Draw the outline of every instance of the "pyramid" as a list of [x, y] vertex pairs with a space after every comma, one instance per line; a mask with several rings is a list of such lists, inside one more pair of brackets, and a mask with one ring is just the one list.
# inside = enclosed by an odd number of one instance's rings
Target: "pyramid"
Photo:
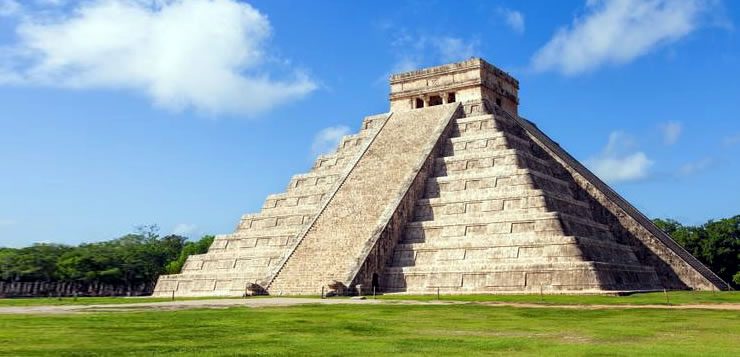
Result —
[[268, 196], [260, 213], [243, 215], [234, 233], [217, 236], [206, 254], [189, 256], [180, 274], [160, 276], [154, 296], [317, 295], [321, 293], [364, 293], [369, 292], [422, 294], [517, 293], [602, 293], [652, 291], [667, 289], [726, 290], [730, 286], [682, 248], [653, 223], [530, 122], [518, 115], [518, 80], [481, 59], [475, 59], [391, 76], [390, 112], [366, 117], [358, 133], [343, 137], [336, 151], [318, 158], [310, 172], [294, 176], [285, 192]]

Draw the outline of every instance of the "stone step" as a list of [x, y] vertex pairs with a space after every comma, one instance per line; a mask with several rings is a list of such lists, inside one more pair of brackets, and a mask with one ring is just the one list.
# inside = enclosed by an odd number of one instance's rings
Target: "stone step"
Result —
[[373, 130], [367, 129], [369, 130], [363, 130], [355, 134], [351, 134], [343, 136], [338, 145], [337, 152], [357, 152], [362, 146], [368, 138], [371, 138]]
[[524, 138], [526, 137], [518, 127], [513, 123], [501, 117], [495, 117], [492, 115], [482, 115], [473, 117], [459, 118], [455, 123], [455, 129], [452, 134], [453, 137], [463, 137], [472, 136], [487, 132], [505, 132]]
[[[241, 244], [250, 244], [244, 248], [253, 247], [257, 245], [257, 238], [240, 238], [233, 233], [226, 235], [217, 235], [209, 248], [209, 252], [214, 251], [223, 251], [227, 249], [239, 249]], [[268, 243], [273, 239], [277, 239], [280, 237], [267, 237], [260, 241], [261, 245], [269, 245]], [[252, 243], [246, 243], [248, 239]]]
[[480, 151], [491, 152], [508, 149], [513, 149], [525, 151], [531, 150], [531, 142], [527, 140], [505, 132], [487, 131], [469, 135], [462, 137], [453, 137], [449, 139], [442, 150], [443, 156], [451, 156]]
[[286, 249], [289, 241], [287, 240], [282, 242], [282, 245], [256, 245], [251, 247], [246, 246], [222, 249], [211, 249], [207, 254], [191, 255], [193, 261], [236, 259], [259, 258], [269, 258], [280, 257]]
[[247, 214], [243, 215], [239, 224], [238, 229], [241, 231], [265, 229], [276, 227], [280, 227], [301, 226], [310, 222], [313, 217], [311, 214], [303, 214], [300, 212], [295, 212], [299, 214], [274, 215], [252, 214]]
[[391, 113], [383, 113], [374, 115], [366, 116], [363, 120], [361, 128], [361, 131], [374, 130], [378, 130], [382, 125], [389, 117]]
[[427, 197], [417, 200], [417, 205], [438, 205], [456, 203], [464, 203], [496, 199], [508, 199], [534, 197], [540, 197], [544, 196], [555, 199], [565, 201], [571, 204], [590, 209], [590, 205], [586, 202], [578, 200], [561, 192], [555, 192], [524, 186], [520, 186], [480, 188], [471, 188], [467, 190], [445, 192], [445, 194], [438, 197]]
[[333, 168], [334, 169], [341, 169], [346, 167], [348, 163], [355, 159], [359, 152], [359, 147], [355, 150], [349, 150], [346, 152], [336, 153], [338, 152], [327, 154], [321, 155], [316, 159], [312, 168], [312, 172], [321, 172], [328, 171]]
[[277, 226], [258, 228], [253, 226], [247, 228], [237, 227], [237, 230], [234, 234], [239, 237], [244, 238], [275, 237], [273, 236], [290, 236], [295, 235], [301, 231], [304, 225], [291, 225], [289, 226]]
[[494, 287], [513, 290], [539, 289], [546, 286], [550, 289], [561, 287], [568, 287], [577, 290], [608, 286], [659, 286], [659, 282], [654, 270], [640, 265], [591, 262], [552, 262], [537, 264], [526, 263], [482, 264], [469, 264], [459, 265], [450, 270], [446, 267], [388, 267], [382, 277], [384, 291], [403, 289], [409, 286], [415, 289], [442, 288], [474, 289], [484, 287]]
[[457, 194], [448, 194], [435, 198], [424, 198], [417, 200], [414, 210], [414, 220], [430, 220], [443, 217], [447, 215], [457, 215], [469, 213], [488, 212], [496, 212], [516, 210], [522, 213], [555, 211], [585, 217], [591, 219], [590, 207], [586, 202], [578, 201], [571, 197], [558, 193], [528, 188], [523, 186], [512, 188], [494, 188], [460, 191], [456, 191]]
[[503, 214], [520, 215], [559, 212], [592, 221], [590, 210], [579, 205], [573, 205], [566, 201], [560, 201], [544, 196], [536, 196], [534, 197], [495, 199], [432, 205], [417, 205], [414, 210], [413, 221], [417, 222], [439, 220], [452, 220], [466, 217], [489, 216]]
[[330, 170], [319, 172], [311, 172], [302, 174], [294, 175], [291, 180], [288, 186], [287, 192], [292, 193], [298, 193], [307, 189], [311, 190], [318, 189], [314, 186], [320, 186], [328, 191], [331, 187], [340, 177], [345, 169], [333, 168]]
[[611, 241], [586, 237], [557, 235], [559, 236], [541, 236], [528, 233], [519, 233], [517, 234], [495, 235], [480, 236], [473, 239], [461, 239], [458, 237], [440, 237], [432, 241], [420, 242], [399, 242], [396, 247], [396, 250], [414, 250], [447, 249], [493, 247], [516, 247], [527, 246], [548, 245], [571, 244], [597, 246], [626, 251], [633, 250], [630, 246]]
[[468, 152], [460, 155], [440, 157], [435, 161], [435, 176], [444, 176], [462, 171], [484, 171], [491, 168], [502, 166], [509, 169], [528, 169], [550, 175], [552, 175], [560, 168], [555, 163], [549, 160], [543, 160], [525, 151], [510, 149], [503, 149], [501, 150]]
[[442, 240], [438, 239], [433, 242], [406, 244], [397, 244], [390, 266], [415, 266], [449, 264], [467, 264], [471, 262], [507, 262], [566, 261], [576, 259], [586, 261], [639, 263], [631, 247], [612, 242], [604, 241], [583, 237], [566, 237], [550, 237], [524, 240], [508, 239], [492, 239], [485, 237], [470, 240], [454, 239]]
[[301, 208], [308, 210], [316, 210], [331, 188], [328, 184], [323, 186], [312, 186], [302, 190], [275, 194], [270, 195], [265, 201], [262, 208], [262, 212], [267, 212], [278, 211], [282, 209], [288, 210], [292, 209]]
[[259, 217], [278, 217], [290, 215], [308, 215], [312, 216], [317, 213], [320, 208], [320, 200], [315, 202], [308, 201], [309, 199], [312, 200], [315, 198], [311, 198], [298, 201], [300, 203], [294, 206], [289, 206], [270, 208], [263, 208], [259, 213]]
[[217, 274], [199, 274], [187, 273], [175, 275], [170, 275], [160, 276], [158, 283], [153, 295], [155, 297], [168, 297], [172, 296], [174, 291], [175, 296], [199, 297], [214, 296], [243, 296], [247, 290], [248, 286], [259, 281], [261, 277], [245, 275], [245, 273], [234, 273], [220, 272]]
[[466, 191], [476, 192], [485, 189], [518, 189], [518, 187], [540, 189], [549, 192], [559, 192], [564, 196], [574, 197], [568, 183], [548, 175], [526, 169], [517, 169], [511, 170], [507, 168], [499, 167], [489, 169], [484, 171], [462, 172], [451, 174], [447, 176], [432, 177], [427, 180], [425, 190], [425, 198], [431, 198], [442, 197], [459, 194]]
[[210, 251], [218, 251], [236, 249], [246, 249], [258, 247], [282, 247], [291, 244], [296, 237], [295, 235], [275, 236], [256, 237], [244, 238], [237, 235], [229, 235], [225, 238], [215, 240], [209, 250]]
[[432, 239], [436, 237], [466, 237], [496, 234], [507, 234], [525, 232], [537, 232], [546, 235], [575, 235], [614, 240], [607, 226], [593, 221], [557, 212], [533, 213], [523, 214], [519, 212], [508, 213], [504, 211], [497, 214], [465, 215], [460, 217], [436, 219], [432, 221], [411, 222], [406, 225], [403, 240], [409, 242]]
[[490, 290], [529, 290], [545, 288], [559, 290], [578, 290], [609, 287], [660, 286], [655, 271], [651, 268], [638, 265], [590, 262], [553, 262], [538, 264], [468, 264], [455, 266], [455, 270], [443, 270], [432, 267], [388, 267], [382, 278], [383, 291], [403, 291], [410, 292], [429, 289], [446, 288], [456, 290], [474, 290], [484, 288], [493, 288]]
[[[428, 182], [451, 182], [461, 180], [466, 180], [494, 178], [514, 176], [519, 176], [525, 178], [532, 176], [550, 181], [567, 190], [569, 183], [553, 176], [540, 172], [525, 168], [497, 167], [493, 167], [488, 170], [481, 172], [473, 172], [463, 171], [451, 173], [444, 176], [429, 177]], [[527, 184], [534, 184], [535, 182], [531, 179], [524, 179], [523, 182]], [[513, 184], [520, 184], [522, 183], [516, 182]]]
[[225, 271], [232, 270], [239, 272], [248, 272], [255, 273], [260, 272], [263, 274], [257, 274], [263, 277], [267, 272], [269, 267], [275, 265], [282, 256], [278, 255], [262, 257], [245, 257], [226, 259], [211, 259], [209, 256], [208, 259], [188, 259], [182, 269], [182, 273], [188, 273], [200, 271], [220, 274]]

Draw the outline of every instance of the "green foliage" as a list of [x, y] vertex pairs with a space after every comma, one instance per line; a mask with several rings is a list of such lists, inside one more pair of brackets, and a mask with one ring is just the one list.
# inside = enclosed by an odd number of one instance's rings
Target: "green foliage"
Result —
[[207, 250], [214, 237], [207, 236], [196, 242], [187, 242], [185, 237], [174, 235], [159, 237], [157, 225], [139, 226], [135, 232], [110, 241], [84, 244], [75, 247], [53, 244], [38, 244], [21, 249], [0, 248], [0, 281], [51, 281], [99, 283], [130, 286], [142, 284], [152, 284], [160, 274], [164, 273], [166, 267], [179, 260], [185, 261], [187, 255], [184, 248], [189, 247], [186, 251], [200, 253]]
[[717, 221], [711, 220], [700, 226], [684, 226], [674, 220], [655, 220], [656, 225], [671, 236], [676, 242], [680, 244], [689, 252], [709, 267], [725, 281], [733, 283], [737, 289], [740, 284], [735, 278], [740, 272], [740, 215], [730, 218], [722, 219]]
[[32, 246], [19, 249], [14, 249], [4, 248], [0, 253], [0, 280], [17, 280], [34, 281], [38, 280], [51, 281], [58, 277], [56, 266], [57, 260], [64, 254], [73, 248], [67, 246], [55, 244], [35, 244]]
[[195, 242], [189, 242], [185, 244], [176, 260], [172, 261], [166, 265], [165, 270], [167, 274], [175, 274], [180, 273], [185, 262], [190, 255], [203, 254], [207, 252], [215, 237], [211, 235], [207, 235]]

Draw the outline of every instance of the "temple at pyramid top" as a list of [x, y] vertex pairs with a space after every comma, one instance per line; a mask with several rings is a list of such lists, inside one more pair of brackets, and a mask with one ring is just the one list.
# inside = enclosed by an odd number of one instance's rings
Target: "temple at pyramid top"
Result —
[[154, 293], [159, 296], [233, 296], [257, 294], [284, 295], [352, 294], [373, 292], [422, 294], [537, 293], [619, 293], [673, 289], [729, 289], [729, 285], [659, 229], [650, 220], [529, 121], [518, 115], [518, 81], [478, 57], [465, 61], [393, 75], [390, 79], [390, 112], [364, 117], [357, 133], [343, 137], [335, 151], [317, 158], [311, 171], [292, 176], [283, 192], [268, 195], [260, 211], [243, 215], [233, 233], [217, 236], [206, 254], [189, 256], [180, 274], [160, 276]]
[[486, 101], [492, 103], [515, 115], [518, 113], [518, 93], [519, 85], [518, 81], [507, 73], [479, 58], [472, 58], [465, 61], [396, 74], [390, 77], [391, 92], [390, 97], [391, 111], [397, 112], [456, 102]]

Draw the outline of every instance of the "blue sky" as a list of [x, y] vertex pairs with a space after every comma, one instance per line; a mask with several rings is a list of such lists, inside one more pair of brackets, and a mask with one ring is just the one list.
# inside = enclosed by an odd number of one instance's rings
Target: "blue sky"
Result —
[[0, 0], [0, 246], [22, 246], [38, 242], [80, 243], [110, 239], [130, 231], [138, 224], [158, 223], [165, 234], [231, 233], [241, 214], [258, 211], [267, 195], [283, 191], [292, 175], [309, 169], [315, 156], [329, 149], [344, 133], [355, 132], [364, 116], [388, 111], [386, 76], [391, 73], [480, 56], [520, 79], [520, 114], [530, 119], [650, 217], [671, 217], [690, 224], [740, 213], [740, 117], [740, 40], [737, 27], [740, 2], [711, 0], [578, 0], [550, 2], [544, 7], [540, 1], [300, 1], [170, 0]]

